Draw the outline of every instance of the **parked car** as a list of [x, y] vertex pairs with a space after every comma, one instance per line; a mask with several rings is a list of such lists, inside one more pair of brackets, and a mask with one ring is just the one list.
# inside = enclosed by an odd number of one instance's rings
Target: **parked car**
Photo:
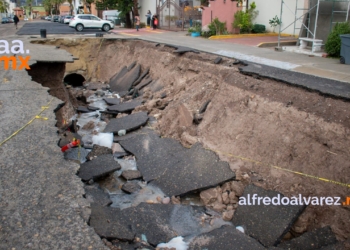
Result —
[[26, 16], [24, 19], [24, 21], [28, 21], [29, 20]]
[[47, 16], [41, 16], [40, 19], [42, 20], [46, 20]]
[[94, 15], [90, 14], [79, 14], [72, 18], [69, 24], [69, 27], [74, 28], [78, 31], [82, 31], [86, 28], [87, 29], [101, 29], [106, 32], [115, 27], [114, 22], [112, 21], [107, 20], [103, 20]]
[[59, 16], [56, 15], [52, 17], [51, 21], [54, 22], [58, 22], [59, 20]]
[[51, 16], [47, 16], [45, 19], [45, 20], [50, 21], [51, 21], [52, 17]]
[[9, 23], [9, 18], [4, 17], [4, 18], [1, 19], [1, 23], [4, 24], [5, 23]]
[[10, 23], [14, 23], [13, 17], [9, 17], [11, 18], [8, 18], [8, 22]]
[[63, 21], [65, 17], [66, 16], [59, 16], [59, 20], [58, 21], [59, 23], [63, 23]]
[[73, 17], [74, 16], [65, 16], [63, 23], [65, 24], [69, 24], [71, 20]]

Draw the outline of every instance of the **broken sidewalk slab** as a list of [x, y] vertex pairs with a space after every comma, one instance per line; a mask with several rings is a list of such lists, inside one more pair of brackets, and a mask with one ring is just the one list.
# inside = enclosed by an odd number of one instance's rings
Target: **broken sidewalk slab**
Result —
[[103, 190], [98, 187], [98, 185], [94, 185], [88, 186], [90, 185], [85, 185], [84, 190], [85, 188], [85, 196], [87, 200], [91, 203], [96, 203], [102, 206], [108, 206], [112, 204], [113, 203], [109, 196], [109, 194], [104, 192]]
[[129, 226], [129, 220], [130, 220], [129, 216], [124, 214], [119, 208], [105, 207], [92, 202], [91, 207], [90, 226], [94, 228], [95, 232], [101, 237], [109, 239], [115, 239], [131, 241], [133, 240], [135, 235]]
[[239, 69], [241, 73], [248, 75], [257, 75], [263, 77], [268, 78], [289, 84], [293, 86], [296, 86], [308, 89], [308, 90], [315, 91], [328, 96], [332, 96], [343, 99], [350, 100], [350, 86], [348, 83], [325, 78], [282, 69], [264, 65], [249, 63], [248, 66], [243, 67]]
[[168, 138], [161, 138], [152, 129], [145, 129], [142, 134], [138, 134], [131, 138], [120, 142], [123, 148], [134, 155], [137, 160], [138, 170], [142, 173], [144, 181], [153, 181], [163, 192], [169, 196], [183, 195], [195, 191], [209, 188], [234, 179], [236, 175], [230, 170], [228, 162], [220, 161], [217, 155], [213, 152], [205, 149], [198, 143], [193, 146], [189, 149], [184, 148], [178, 141]]
[[116, 105], [120, 104], [120, 98], [103, 98], [104, 101], [109, 105]]
[[323, 247], [331, 245], [336, 244], [337, 240], [334, 234], [329, 226], [326, 227], [317, 229], [313, 231], [304, 233], [304, 234], [296, 238], [294, 238], [288, 241], [286, 241], [278, 245], [279, 248], [284, 249], [299, 249], [308, 250], [319, 249]]
[[141, 66], [138, 64], [127, 72], [123, 77], [119, 77], [113, 81], [112, 82], [111, 80], [109, 84], [112, 91], [120, 92], [123, 91], [129, 91], [135, 81], [139, 78], [141, 70]]
[[115, 161], [113, 155], [102, 155], [89, 162], [86, 162], [80, 165], [80, 170], [79, 168], [78, 176], [84, 181], [88, 181], [91, 179], [96, 180], [109, 174], [113, 172], [121, 169], [121, 167], [117, 161]]
[[141, 112], [133, 114], [120, 118], [111, 119], [109, 123], [107, 125], [104, 131], [105, 132], [111, 132], [115, 134], [116, 134], [121, 130], [126, 130], [127, 132], [135, 130], [142, 126], [143, 126], [147, 123], [148, 119], [147, 113], [145, 112]]
[[120, 104], [107, 107], [108, 110], [111, 111], [123, 113], [125, 112], [129, 112], [133, 110], [137, 107], [141, 105], [142, 105], [142, 100], [134, 100], [132, 101], [131, 101], [123, 103]]
[[[232, 221], [235, 226], [243, 226], [246, 234], [256, 239], [266, 247], [275, 246], [280, 243], [283, 237], [290, 229], [306, 206], [298, 205], [276, 205], [272, 205], [272, 199], [282, 199], [284, 196], [276, 191], [266, 190], [251, 184], [246, 187], [243, 194], [240, 198], [239, 204]], [[261, 200], [260, 205], [253, 205], [253, 195], [255, 198], [260, 197], [269, 197], [270, 201], [270, 205], [264, 205]], [[256, 199], [254, 204], [258, 204], [258, 200]], [[242, 204], [245, 198], [246, 205]], [[278, 204], [275, 201], [274, 204]]]
[[235, 249], [240, 249], [244, 250], [248, 249], [255, 250], [264, 250], [265, 248], [259, 242], [243, 233], [239, 231], [233, 226], [224, 226], [207, 233], [197, 236], [190, 241], [189, 249], [195, 250], [210, 249], [230, 250]]

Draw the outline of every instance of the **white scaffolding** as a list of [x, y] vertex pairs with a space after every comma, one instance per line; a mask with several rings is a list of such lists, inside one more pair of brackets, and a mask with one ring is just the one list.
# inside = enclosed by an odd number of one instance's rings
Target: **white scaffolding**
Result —
[[[308, 8], [298, 8], [298, 0], [295, 0], [295, 10], [293, 11], [289, 6], [292, 1], [288, 0], [289, 4], [285, 0], [281, 0], [280, 20], [282, 24], [283, 11], [286, 8], [293, 13], [295, 18], [294, 21], [282, 29], [280, 24], [279, 28], [278, 43], [278, 47], [280, 50], [280, 43], [283, 38], [281, 37], [281, 33], [288, 28], [294, 24], [294, 28], [293, 35], [295, 38], [295, 31], [299, 29], [299, 34], [303, 34], [304, 29], [307, 32], [306, 37], [299, 37], [298, 41], [301, 45], [301, 48], [304, 48], [308, 42], [312, 42], [312, 52], [319, 51], [322, 45], [322, 40], [316, 38], [317, 30], [317, 25], [319, 13], [320, 2], [333, 2], [332, 11], [330, 25], [330, 31], [332, 28], [333, 23], [334, 25], [333, 18], [335, 13], [345, 14], [345, 19], [344, 23], [348, 21], [350, 6], [350, 0], [317, 0], [313, 6], [311, 6], [311, 0], [308, 1]], [[347, 11], [341, 10], [335, 10], [335, 3], [339, 3], [342, 2], [347, 2]], [[310, 15], [315, 9], [315, 22], [312, 28], [311, 26]], [[303, 11], [305, 12], [302, 15], [298, 16], [298, 12]], [[301, 26], [296, 26], [298, 21], [300, 22]]]

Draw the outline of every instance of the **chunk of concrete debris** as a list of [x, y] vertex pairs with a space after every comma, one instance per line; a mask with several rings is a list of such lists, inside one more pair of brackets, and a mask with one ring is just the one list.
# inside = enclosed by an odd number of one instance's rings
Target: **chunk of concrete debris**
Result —
[[127, 180], [132, 180], [141, 178], [142, 176], [141, 172], [137, 170], [126, 170], [122, 172], [122, 177], [123, 177]]
[[111, 132], [115, 134], [119, 132], [118, 131], [122, 130], [126, 130], [127, 132], [135, 130], [142, 126], [143, 126], [147, 123], [148, 119], [147, 113], [145, 112], [141, 112], [133, 114], [121, 118], [111, 119], [109, 123], [107, 125], [104, 131], [105, 132]]
[[134, 100], [132, 101], [131, 101], [115, 105], [107, 107], [108, 110], [111, 111], [116, 111], [121, 113], [128, 112], [129, 112], [133, 110], [137, 107], [141, 105], [142, 105], [142, 100]]
[[143, 133], [119, 142], [124, 149], [136, 156], [138, 168], [141, 172], [144, 180], [148, 181], [153, 180], [154, 184], [161, 188], [163, 192], [169, 196], [183, 195], [194, 191], [209, 188], [215, 186], [230, 180], [234, 179], [235, 175], [230, 169], [228, 163], [220, 161], [217, 155], [213, 152], [205, 149], [198, 143], [194, 145], [189, 149], [184, 148], [175, 140], [167, 138], [161, 138], [153, 130], [145, 129]]
[[208, 233], [202, 234], [196, 237], [190, 242], [189, 249], [217, 249], [224, 250], [241, 249], [264, 250], [265, 248], [259, 242], [252, 238], [238, 231], [235, 227], [231, 226], [224, 226], [214, 230]]
[[101, 155], [105, 155], [112, 154], [113, 152], [111, 148], [106, 147], [95, 144], [93, 147], [92, 151], [86, 156], [86, 159], [91, 160], [96, 157]]
[[88, 155], [88, 151], [85, 148], [81, 147], [77, 147], [75, 148], [71, 148], [64, 152], [64, 158], [68, 160], [72, 160], [76, 161], [80, 163], [82, 163], [86, 162], [86, 156]]
[[137, 183], [131, 182], [126, 182], [126, 183], [122, 185], [121, 189], [125, 192], [129, 194], [134, 193], [141, 189], [141, 188]]
[[129, 216], [124, 213], [119, 209], [110, 207], [104, 207], [96, 203], [92, 203], [91, 207], [90, 226], [94, 228], [95, 232], [101, 237], [109, 239], [115, 239], [131, 241], [134, 239], [135, 234], [129, 226]]
[[116, 105], [120, 104], [120, 98], [103, 98], [104, 101], [109, 105]]
[[135, 81], [139, 78], [141, 70], [141, 66], [139, 64], [129, 70], [124, 76], [118, 78], [113, 81], [110, 81], [109, 85], [110, 85], [112, 91], [120, 92], [121, 91], [128, 91], [132, 86]]
[[91, 179], [96, 180], [105, 176], [113, 172], [121, 169], [121, 167], [118, 162], [115, 161], [113, 155], [101, 155], [94, 159], [94, 160], [81, 164], [79, 169], [78, 176], [84, 181], [88, 181]]
[[220, 64], [222, 60], [222, 57], [218, 57], [214, 60], [214, 64]]
[[294, 238], [288, 241], [286, 241], [278, 245], [279, 248], [284, 249], [299, 249], [308, 250], [319, 249], [326, 246], [335, 244], [337, 242], [336, 238], [334, 234], [329, 226], [321, 228], [320, 228], [310, 232], [305, 233], [302, 235], [296, 238]]
[[93, 185], [89, 186], [87, 185], [84, 187], [85, 191], [85, 196], [87, 200], [91, 203], [96, 203], [102, 206], [108, 206], [112, 204], [112, 202], [110, 198], [108, 193], [106, 193], [96, 185]]
[[162, 243], [157, 245], [157, 249], [170, 249], [183, 250], [187, 250], [188, 248], [188, 243], [183, 240], [185, 239], [181, 236], [179, 236], [172, 239], [167, 243]]
[[97, 145], [107, 147], [107, 148], [111, 148], [112, 147], [113, 139], [113, 134], [111, 133], [98, 133], [97, 135], [93, 135], [92, 138], [92, 142]]
[[[238, 207], [235, 213], [233, 220], [234, 225], [241, 225], [246, 229], [246, 233], [260, 242], [266, 247], [275, 246], [280, 243], [285, 233], [288, 232], [305, 207], [301, 205], [282, 205], [280, 201], [284, 196], [276, 191], [266, 190], [251, 184], [246, 187], [243, 194], [240, 198]], [[269, 200], [269, 205], [263, 204], [262, 200], [260, 200], [260, 205], [258, 205], [258, 197], [264, 198], [267, 203]]]

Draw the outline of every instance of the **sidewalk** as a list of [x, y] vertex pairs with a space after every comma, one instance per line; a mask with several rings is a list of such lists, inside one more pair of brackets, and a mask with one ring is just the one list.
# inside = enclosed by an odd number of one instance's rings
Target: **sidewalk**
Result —
[[137, 33], [129, 29], [114, 28], [113, 32], [115, 37], [140, 39], [153, 42], [170, 44], [184, 46], [196, 49], [197, 50], [224, 56], [233, 57], [240, 60], [243, 60], [298, 72], [317, 76], [350, 83], [350, 65], [346, 65], [340, 64], [339, 59], [314, 57], [310, 57], [306, 55], [299, 54], [288, 52], [277, 52], [270, 48], [260, 48], [236, 43], [232, 43], [222, 40], [212, 40], [196, 37], [186, 36], [187, 32], [172, 32], [161, 30], [157, 30], [157, 32], [147, 31], [144, 29]]

